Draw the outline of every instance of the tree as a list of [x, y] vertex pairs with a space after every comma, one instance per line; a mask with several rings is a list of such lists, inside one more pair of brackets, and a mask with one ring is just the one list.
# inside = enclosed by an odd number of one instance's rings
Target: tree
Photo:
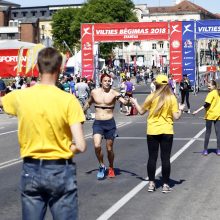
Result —
[[70, 28], [71, 23], [76, 19], [80, 10], [77, 8], [68, 8], [66, 9], [58, 10], [52, 17], [52, 31], [54, 42], [54, 46], [63, 52], [65, 52], [67, 49], [64, 43], [65, 42], [69, 47], [70, 45], [70, 47], [72, 51], [73, 47], [79, 40], [78, 38], [74, 38], [74, 36]]
[[[52, 25], [55, 42], [55, 46], [62, 49], [62, 41], [65, 40], [70, 47], [76, 46], [80, 46], [80, 29], [81, 23], [98, 23], [121, 22], [133, 22], [138, 20], [134, 11], [135, 6], [131, 0], [89, 0], [81, 7], [76, 10], [72, 9], [66, 9], [60, 10], [54, 15], [52, 19], [53, 21]], [[111, 52], [112, 48], [116, 46], [115, 42], [114, 44], [101, 44], [101, 53], [104, 58], [107, 54]]]
[[[135, 6], [131, 0], [88, 0], [88, 1], [81, 9], [80, 16], [77, 17], [74, 21], [71, 26], [71, 30], [75, 33], [79, 33], [80, 34], [80, 28], [79, 24], [82, 23], [102, 23], [121, 22], [125, 22], [138, 21], [138, 19], [136, 15], [133, 10], [134, 10]], [[111, 53], [113, 48], [117, 46], [119, 44], [115, 43], [101, 43], [100, 46], [100, 56], [106, 59]], [[75, 37], [79, 37], [80, 40], [80, 35], [79, 35]]]

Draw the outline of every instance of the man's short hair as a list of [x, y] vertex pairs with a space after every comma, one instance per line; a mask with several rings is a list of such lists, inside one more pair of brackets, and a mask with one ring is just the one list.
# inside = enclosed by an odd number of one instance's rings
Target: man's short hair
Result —
[[54, 48], [49, 47], [43, 49], [39, 52], [37, 62], [39, 71], [41, 74], [46, 73], [51, 73], [51, 74], [55, 73], [59, 73], [61, 65], [62, 65], [62, 56], [59, 52], [59, 51]]
[[111, 80], [111, 75], [106, 73], [105, 73], [101, 75], [100, 82], [102, 83], [104, 77], [109, 77]]

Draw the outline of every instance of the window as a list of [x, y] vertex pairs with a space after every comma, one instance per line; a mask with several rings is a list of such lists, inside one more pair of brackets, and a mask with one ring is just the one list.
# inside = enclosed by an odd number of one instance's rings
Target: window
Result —
[[14, 39], [15, 37], [15, 33], [8, 33], [7, 38], [8, 39]]
[[162, 50], [164, 46], [164, 45], [165, 44], [161, 43], [159, 45]]
[[18, 23], [19, 25], [18, 20], [10, 20], [9, 23], [9, 27], [18, 27]]
[[35, 16], [37, 12], [35, 11], [31, 11], [32, 16]]
[[41, 15], [44, 16], [46, 12], [47, 11], [41, 11]]
[[13, 13], [13, 17], [17, 17], [18, 12], [13, 12], [12, 15]]
[[167, 43], [167, 48], [169, 48], [169, 43]]
[[25, 11], [23, 11], [22, 14], [24, 17], [26, 16], [27, 12]]
[[156, 49], [156, 43], [152, 43], [152, 49]]

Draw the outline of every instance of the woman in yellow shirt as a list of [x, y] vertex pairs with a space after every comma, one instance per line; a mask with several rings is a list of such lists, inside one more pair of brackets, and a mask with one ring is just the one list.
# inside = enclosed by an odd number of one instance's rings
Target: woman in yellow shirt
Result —
[[149, 113], [147, 119], [147, 131], [146, 129], [149, 157], [147, 167], [148, 174], [149, 180], [148, 191], [151, 192], [155, 191], [155, 179], [156, 165], [158, 154], [159, 148], [160, 148], [162, 164], [162, 175], [163, 183], [162, 192], [167, 193], [171, 191], [169, 184], [170, 171], [171, 169], [170, 162], [170, 158], [173, 140], [173, 133], [174, 135], [173, 126], [173, 119], [179, 119], [181, 115], [181, 111], [184, 109], [184, 105], [178, 105], [177, 99], [172, 92], [169, 85], [167, 76], [163, 75], [158, 75], [156, 78], [156, 91], [149, 95], [141, 106], [138, 103], [134, 98], [130, 98], [131, 102], [135, 105], [140, 115], [142, 115], [148, 111]]
[[204, 142], [204, 149], [202, 153], [202, 155], [207, 156], [208, 154], [208, 146], [209, 140], [211, 133], [212, 124], [214, 123], [215, 130], [217, 139], [217, 148], [216, 153], [219, 157], [220, 155], [220, 85], [217, 85], [216, 81], [212, 80], [208, 83], [208, 88], [210, 92], [208, 94], [206, 97], [205, 102], [205, 104], [198, 109], [193, 112], [193, 115], [197, 114], [199, 112], [204, 109], [206, 109], [205, 119], [206, 121], [206, 130]]

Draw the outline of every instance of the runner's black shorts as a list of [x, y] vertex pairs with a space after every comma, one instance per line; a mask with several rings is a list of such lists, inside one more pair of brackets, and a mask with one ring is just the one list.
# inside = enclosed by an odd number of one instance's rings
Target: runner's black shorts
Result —
[[103, 136], [104, 136], [105, 139], [114, 139], [116, 135], [116, 124], [114, 118], [107, 120], [95, 120], [93, 124], [93, 135], [95, 134], [99, 134]]

